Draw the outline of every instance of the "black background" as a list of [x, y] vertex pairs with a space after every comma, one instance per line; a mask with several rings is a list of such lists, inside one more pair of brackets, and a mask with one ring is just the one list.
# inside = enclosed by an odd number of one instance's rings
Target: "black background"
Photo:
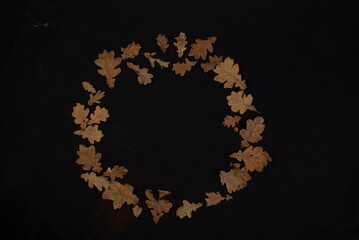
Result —
[[[358, 98], [358, 1], [324, 1], [317, 3], [309, 1], [89, 1], [37, 0], [25, 2], [12, 2], [2, 7], [3, 41], [1, 55], [1, 135], [3, 147], [1, 161], [1, 216], [6, 221], [4, 234], [9, 233], [7, 239], [287, 239], [359, 239], [358, 204], [357, 124]], [[262, 144], [274, 160], [262, 173], [254, 175], [247, 188], [234, 194], [234, 200], [212, 207], [199, 209], [191, 219], [178, 219], [173, 209], [155, 226], [146, 208], [138, 220], [133, 217], [129, 207], [114, 211], [110, 201], [101, 199], [101, 193], [88, 187], [79, 176], [82, 168], [74, 163], [80, 138], [71, 134], [76, 128], [71, 115], [72, 108], [76, 102], [86, 102], [88, 97], [81, 87], [81, 81], [89, 81], [98, 89], [107, 89], [104, 78], [97, 74], [97, 66], [92, 62], [103, 49], [115, 50], [118, 55], [121, 48], [134, 41], [142, 44], [142, 51], [159, 51], [155, 43], [155, 35], [163, 32], [172, 40], [181, 31], [186, 33], [190, 44], [196, 39], [217, 36], [214, 54], [233, 57], [239, 63], [255, 105], [265, 118], [266, 128]], [[178, 207], [182, 199], [197, 201], [203, 199], [205, 191], [226, 190], [219, 185], [218, 169], [225, 169], [229, 162], [226, 155], [238, 150], [240, 138], [220, 125], [224, 116], [231, 113], [224, 98], [231, 92], [212, 80], [214, 73], [203, 74], [199, 65], [182, 79], [170, 70], [150, 69], [155, 76], [152, 84], [144, 86], [137, 83], [135, 74], [122, 65], [122, 71], [113, 90], [108, 91], [102, 105], [110, 110], [110, 120], [101, 127], [105, 135], [103, 141], [95, 146], [103, 155], [103, 167], [124, 164], [131, 173], [124, 179], [135, 186], [135, 191], [143, 200], [143, 192], [146, 188], [172, 190], [172, 202]], [[159, 53], [160, 58], [176, 61], [175, 50], [172, 45], [166, 55]], [[132, 62], [150, 68], [143, 57]], [[256, 116], [246, 113], [246, 118]]]

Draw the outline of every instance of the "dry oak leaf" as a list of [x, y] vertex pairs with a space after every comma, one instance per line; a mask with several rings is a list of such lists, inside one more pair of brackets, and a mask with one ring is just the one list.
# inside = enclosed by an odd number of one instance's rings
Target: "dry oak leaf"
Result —
[[177, 216], [182, 219], [187, 216], [189, 218], [193, 217], [192, 216], [192, 212], [196, 211], [198, 208], [202, 207], [202, 203], [191, 203], [186, 200], [184, 200], [182, 201], [183, 205], [178, 208], [176, 212], [176, 216]]
[[257, 117], [253, 120], [249, 119], [246, 121], [246, 129], [241, 129], [239, 133], [243, 139], [241, 142], [241, 146], [243, 147], [247, 147], [249, 146], [249, 142], [251, 143], [255, 143], [260, 141], [262, 138], [261, 134], [264, 130], [265, 128], [264, 119], [261, 117]]
[[161, 70], [164, 66], [164, 68], [168, 68], [170, 63], [171, 62], [166, 62], [161, 60], [157, 58], [153, 58], [154, 55], [156, 55], [156, 52], [148, 53], [150, 52], [145, 52], [144, 55], [149, 61], [151, 65], [152, 68], [156, 67], [155, 66], [156, 61], [161, 68]]
[[270, 158], [269, 153], [263, 150], [263, 147], [259, 146], [257, 146], [253, 148], [253, 146], [250, 146], [243, 151], [239, 151], [230, 155], [229, 156], [236, 159], [241, 162], [243, 160], [245, 164], [246, 169], [247, 169], [251, 172], [255, 171], [262, 172], [267, 164], [272, 161], [271, 156]]
[[102, 154], [100, 153], [96, 153], [96, 150], [94, 145], [89, 146], [91, 147], [87, 147], [84, 145], [80, 144], [79, 147], [79, 151], [76, 152], [79, 157], [76, 161], [77, 164], [82, 165], [82, 169], [88, 171], [92, 169], [95, 172], [100, 173], [102, 170], [100, 160], [102, 156]]
[[138, 218], [142, 211], [142, 207], [140, 207], [137, 205], [136, 205], [132, 208], [133, 214], [136, 218]]
[[186, 43], [187, 45], [188, 41], [186, 41], [186, 37], [185, 33], [181, 32], [176, 38], [175, 36], [176, 42], [173, 43], [174, 45], [177, 49], [178, 57], [180, 58], [182, 57], [184, 52], [187, 48], [186, 47]]
[[[164, 214], [169, 212], [173, 205], [168, 200], [162, 199], [160, 198], [164, 196], [159, 196], [159, 198], [157, 201], [154, 197], [151, 190], [150, 189], [146, 189], [145, 192], [146, 197], [149, 199], [145, 201], [145, 202], [149, 209], [150, 208], [151, 209], [151, 213], [153, 217], [153, 221], [157, 224], [160, 219]], [[165, 191], [168, 193], [171, 193], [167, 191]]]
[[100, 104], [101, 102], [100, 100], [105, 96], [105, 92], [103, 91], [98, 91], [94, 94], [91, 93], [90, 95], [90, 99], [88, 101], [88, 105], [91, 106], [95, 103]]
[[81, 179], [82, 178], [86, 181], [84, 182], [88, 182], [88, 186], [92, 189], [94, 185], [99, 191], [102, 191], [102, 187], [103, 189], [107, 189], [110, 185], [110, 182], [105, 177], [101, 176], [97, 176], [96, 173], [92, 172], [89, 174], [90, 173], [85, 173], [81, 175]]
[[181, 75], [179, 76], [184, 76], [186, 72], [187, 71], [191, 71], [192, 67], [198, 62], [196, 61], [189, 61], [186, 57], [185, 59], [186, 63], [179, 63], [181, 62], [175, 63], [174, 62], [173, 67], [172, 69], [175, 73]]
[[156, 38], [157, 44], [160, 48], [163, 53], [166, 53], [167, 48], [169, 47], [168, 40], [168, 39], [165, 34], [161, 34], [160, 32]]
[[133, 63], [129, 62], [127, 62], [127, 66], [134, 71], [135, 71], [138, 76], [138, 82], [141, 84], [146, 85], [152, 82], [153, 75], [150, 73], [148, 73], [148, 69], [146, 68], [140, 68], [139, 65], [134, 65]]
[[232, 90], [231, 95], [227, 96], [228, 104], [233, 112], [239, 112], [240, 114], [244, 114], [247, 110], [256, 111], [257, 111], [253, 105], [252, 104], [253, 98], [251, 94], [250, 93], [247, 97], [244, 92], [242, 90], [238, 92], [233, 91]]
[[139, 201], [139, 198], [133, 193], [134, 187], [128, 184], [122, 184], [116, 181], [111, 181], [110, 185], [108, 186], [102, 194], [102, 198], [106, 200], [112, 200], [113, 202], [113, 208], [116, 209], [120, 209], [125, 202], [128, 205], [137, 205]]
[[85, 81], [81, 83], [83, 84], [82, 85], [85, 90], [91, 93], [96, 93], [96, 91], [94, 87], [89, 82]]
[[85, 106], [79, 103], [76, 103], [76, 106], [73, 107], [72, 117], [74, 117], [74, 123], [80, 125], [81, 129], [85, 129], [87, 125], [88, 120], [87, 117], [89, 113], [89, 109], [87, 107], [85, 110]]
[[202, 63], [201, 66], [203, 70], [205, 73], [211, 70], [214, 70], [216, 66], [222, 62], [223, 56], [219, 57], [215, 55], [213, 56], [209, 56], [209, 62], [205, 63]]
[[87, 138], [90, 143], [93, 144], [94, 144], [95, 140], [96, 142], [100, 142], [103, 135], [101, 130], [98, 130], [98, 125], [93, 125], [95, 126], [89, 126], [85, 128], [87, 129], [82, 130], [78, 130], [73, 133], [76, 135], [82, 136], [83, 139], [85, 139]]
[[95, 60], [95, 64], [103, 69], [101, 69], [97, 70], [99, 74], [106, 77], [106, 81], [107, 85], [111, 88], [114, 88], [115, 78], [121, 71], [121, 69], [116, 67], [121, 63], [122, 59], [118, 57], [116, 59], [114, 51], [106, 52], [108, 51], [104, 50], [103, 53], [98, 55], [98, 59]]
[[136, 44], [134, 41], [125, 48], [120, 47], [122, 48], [121, 49], [122, 54], [121, 57], [124, 61], [125, 60], [129, 58], [134, 58], [139, 55], [139, 52], [141, 48], [141, 46], [140, 44]]
[[116, 165], [111, 169], [110, 166], [103, 175], [103, 176], [110, 177], [112, 181], [114, 181], [116, 177], [122, 179], [128, 172], [128, 168], [127, 170], [124, 166], [118, 167], [120, 166]]
[[[227, 199], [227, 201], [231, 198], [228, 198], [228, 199], [224, 197], [218, 192], [214, 193], [216, 192], [206, 192], [207, 199], [206, 197], [205, 199], [207, 206], [212, 206], [216, 205], [222, 201], [222, 200]], [[227, 197], [232, 197], [228, 195], [227, 195]]]
[[234, 64], [234, 60], [229, 57], [227, 57], [224, 61], [218, 64], [213, 71], [218, 74], [215, 76], [214, 80], [221, 83], [224, 83], [224, 88], [229, 88], [238, 87], [244, 91], [247, 87], [245, 81], [244, 81], [239, 73], [239, 66], [238, 64]]
[[240, 169], [234, 168], [229, 171], [230, 172], [220, 171], [220, 180], [222, 185], [226, 185], [226, 186], [228, 193], [231, 193], [237, 191], [246, 187], [249, 180], [251, 180], [251, 176], [248, 174], [248, 170], [244, 168]]
[[106, 122], [108, 117], [109, 117], [108, 110], [105, 108], [101, 108], [100, 106], [96, 106], [96, 107], [94, 111], [95, 112], [90, 115], [90, 119], [87, 124], [90, 125], [95, 124], [99, 124], [102, 120], [102, 122]]
[[226, 118], [225, 116], [223, 123], [222, 121], [222, 125], [224, 125], [224, 126], [229, 128], [230, 127], [235, 127], [239, 122], [241, 118], [240, 116], [234, 116], [226, 115]]
[[207, 57], [207, 51], [211, 53], [213, 52], [213, 47], [212, 45], [216, 40], [218, 38], [214, 37], [209, 37], [205, 40], [201, 39], [196, 39], [196, 43], [192, 44], [191, 43], [191, 48], [189, 53], [188, 56], [195, 56], [193, 57], [197, 60], [201, 57], [204, 61]]

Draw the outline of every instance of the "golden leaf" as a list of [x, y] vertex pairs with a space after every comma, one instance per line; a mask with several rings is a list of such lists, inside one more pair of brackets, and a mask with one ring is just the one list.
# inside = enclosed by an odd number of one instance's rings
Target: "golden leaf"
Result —
[[94, 144], [95, 140], [96, 142], [100, 142], [103, 135], [101, 130], [98, 130], [98, 125], [93, 125], [95, 126], [89, 126], [85, 128], [87, 129], [82, 130], [78, 130], [73, 133], [76, 135], [82, 136], [83, 139], [85, 139], [87, 138], [90, 143], [93, 144]]
[[178, 208], [176, 212], [176, 216], [177, 216], [182, 219], [187, 216], [189, 218], [193, 217], [192, 216], [192, 212], [196, 211], [198, 208], [202, 207], [202, 203], [191, 203], [186, 200], [184, 200], [182, 201], [183, 205]]
[[237, 191], [246, 187], [247, 185], [247, 181], [251, 180], [251, 176], [248, 174], [248, 170], [244, 168], [240, 169], [234, 168], [229, 171], [230, 172], [220, 171], [220, 177], [221, 183], [222, 185], [226, 185], [227, 191], [230, 193]]
[[224, 125], [224, 126], [229, 128], [230, 127], [235, 127], [239, 122], [241, 118], [240, 116], [234, 116], [226, 115], [226, 118], [225, 116], [223, 123], [222, 121], [222, 125]]
[[170, 191], [162, 190], [158, 190], [159, 195], [159, 199], [161, 199], [161, 198], [169, 195], [172, 193]]
[[181, 75], [179, 76], [184, 76], [186, 72], [187, 71], [191, 71], [192, 67], [198, 62], [196, 61], [189, 61], [186, 57], [185, 59], [186, 63], [178, 63], [180, 62], [173, 64], [172, 70], [176, 72], [174, 73]]
[[95, 124], [93, 123], [98, 124], [102, 121], [102, 122], [106, 122], [108, 117], [109, 117], [108, 110], [105, 108], [101, 108], [100, 106], [96, 106], [95, 112], [90, 115], [90, 119], [87, 124], [90, 125]]
[[249, 146], [249, 142], [253, 143], [260, 142], [258, 141], [262, 140], [262, 136], [260, 134], [264, 131], [265, 127], [264, 120], [262, 117], [257, 117], [253, 120], [249, 119], [246, 121], [246, 129], [242, 129], [240, 130], [240, 134], [243, 139], [241, 143], [242, 148], [243, 147], [245, 147]]
[[105, 92], [103, 91], [97, 91], [95, 95], [94, 94], [90, 94], [90, 99], [88, 101], [88, 105], [91, 106], [95, 103], [99, 104], [102, 102], [98, 100], [100, 100], [105, 96]]
[[75, 124], [80, 125], [81, 129], [85, 129], [87, 125], [87, 121], [88, 121], [87, 117], [89, 113], [89, 109], [87, 107], [85, 110], [85, 106], [79, 103], [76, 103], [76, 106], [73, 107], [72, 117], [73, 115]]
[[244, 90], [247, 88], [245, 81], [244, 81], [239, 73], [239, 66], [238, 64], [234, 64], [234, 60], [229, 57], [227, 57], [224, 61], [220, 63], [215, 67], [214, 72], [218, 74], [215, 76], [214, 80], [221, 83], [224, 83], [224, 88], [229, 88], [238, 87]]
[[168, 38], [165, 35], [160, 33], [156, 38], [157, 44], [160, 48], [163, 53], [166, 53], [166, 51], [169, 46], [168, 42]]
[[161, 199], [161, 196], [157, 201], [154, 197], [151, 190], [150, 189], [146, 189], [145, 191], [145, 195], [149, 199], [145, 201], [146, 205], [151, 209], [151, 213], [153, 217], [153, 221], [157, 224], [160, 219], [164, 214], [164, 213], [168, 213], [172, 207], [172, 203], [171, 203], [167, 200]]
[[213, 47], [212, 45], [216, 40], [218, 38], [214, 37], [209, 37], [205, 40], [201, 39], [196, 39], [196, 43], [192, 44], [191, 43], [191, 48], [189, 53], [188, 56], [195, 56], [193, 57], [197, 60], [201, 57], [204, 61], [207, 57], [207, 51], [211, 53], [213, 52]]
[[161, 60], [157, 58], [153, 58], [154, 55], [156, 55], [156, 52], [148, 53], [150, 52], [145, 52], [144, 55], [148, 59], [150, 63], [152, 68], [156, 67], [155, 66], [155, 62], [157, 62], [160, 66], [162, 70], [163, 66], [164, 68], [168, 68], [170, 63], [171, 62], [166, 62]]
[[222, 57], [219, 57], [215, 55], [212, 57], [213, 56], [209, 56], [209, 62], [206, 63], [202, 63], [201, 66], [203, 69], [203, 70], [205, 73], [211, 70], [214, 70], [217, 65], [222, 62], [222, 58], [224, 57], [220, 56]]
[[110, 183], [106, 178], [102, 176], [98, 176], [93, 172], [89, 173], [85, 173], [81, 175], [81, 179], [82, 178], [86, 181], [84, 182], [88, 182], [88, 186], [92, 189], [94, 185], [99, 191], [102, 191], [102, 187], [103, 189], [107, 189], [110, 185]]
[[182, 57], [184, 52], [187, 48], [186, 49], [186, 45], [188, 42], [186, 41], [186, 37], [185, 33], [181, 32], [176, 38], [175, 36], [176, 42], [173, 43], [174, 45], [177, 49], [178, 57], [180, 58]]
[[83, 146], [85, 145], [80, 144], [79, 147], [79, 151], [76, 152], [79, 157], [76, 161], [77, 164], [82, 165], [82, 169], [88, 171], [92, 169], [95, 172], [100, 173], [102, 170], [100, 160], [102, 156], [102, 154], [100, 153], [96, 153], [95, 147], [96, 146], [92, 145], [89, 147]]
[[138, 82], [141, 84], [146, 85], [152, 82], [153, 75], [149, 73], [147, 68], [140, 68], [139, 65], [134, 65], [133, 63], [129, 62], [127, 62], [127, 66], [134, 71], [135, 71], [138, 76]]
[[237, 152], [230, 155], [229, 156], [236, 159], [241, 162], [243, 160], [245, 164], [246, 169], [247, 169], [251, 172], [255, 171], [262, 172], [267, 164], [272, 161], [271, 156], [270, 158], [269, 153], [263, 150], [263, 147], [258, 146], [254, 148], [252, 146], [247, 147], [244, 152], [240, 151]]
[[212, 206], [216, 205], [221, 202], [221, 201], [225, 199], [218, 191], [217, 193], [211, 192], [206, 192], [207, 199], [206, 197], [205, 200], [207, 204], [207, 206]]
[[82, 81], [82, 85], [85, 90], [91, 93], [96, 93], [96, 91], [94, 87], [88, 82], [84, 81], [83, 83]]
[[135, 205], [132, 209], [133, 213], [136, 218], [138, 218], [142, 211], [142, 208], [137, 205]]
[[99, 74], [106, 77], [106, 81], [107, 85], [111, 88], [113, 88], [116, 79], [114, 78], [121, 72], [121, 68], [115, 68], [121, 63], [122, 59], [118, 57], [116, 59], [114, 51], [106, 52], [108, 51], [104, 50], [103, 53], [98, 55], [98, 59], [95, 60], [95, 64], [100, 67], [103, 68], [98, 70]]
[[253, 98], [251, 94], [250, 93], [247, 97], [242, 90], [238, 92], [233, 91], [232, 90], [231, 95], [227, 96], [228, 104], [233, 112], [240, 112], [238, 113], [243, 114], [248, 110], [257, 111], [253, 105], [252, 104]]
[[137, 205], [139, 201], [139, 198], [134, 194], [133, 193], [134, 187], [128, 184], [122, 184], [116, 181], [111, 181], [110, 185], [106, 188], [102, 195], [102, 198], [106, 200], [112, 200], [113, 202], [113, 208], [116, 209], [120, 209], [123, 205], [125, 203], [128, 205]]
[[123, 166], [119, 167], [120, 166], [116, 165], [111, 169], [110, 166], [103, 175], [103, 176], [110, 177], [112, 181], [114, 181], [116, 177], [122, 179], [128, 172], [128, 170], [124, 167]]
[[122, 48], [121, 49], [122, 54], [121, 57], [124, 61], [125, 60], [129, 58], [134, 58], [139, 55], [139, 52], [141, 48], [141, 46], [140, 44], [136, 44], [134, 41], [125, 48], [120, 47]]

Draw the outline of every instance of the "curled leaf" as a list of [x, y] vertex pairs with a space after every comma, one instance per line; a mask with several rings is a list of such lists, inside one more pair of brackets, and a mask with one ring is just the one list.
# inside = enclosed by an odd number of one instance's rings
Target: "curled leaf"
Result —
[[216, 40], [218, 38], [214, 37], [209, 37], [205, 40], [201, 39], [196, 39], [196, 43], [192, 44], [191, 43], [191, 48], [189, 53], [188, 56], [195, 56], [193, 57], [197, 60], [201, 57], [204, 61], [207, 57], [207, 51], [211, 53], [213, 52], [213, 47], [212, 45]]
[[134, 58], [139, 55], [139, 52], [141, 48], [141, 45], [134, 42], [133, 42], [130, 44], [125, 48], [121, 48], [122, 53], [121, 58], [124, 60], [131, 58]]
[[153, 58], [154, 55], [156, 55], [156, 52], [148, 53], [150, 52], [145, 52], [144, 55], [149, 61], [150, 63], [152, 68], [156, 67], [155, 66], [155, 63], [156, 61], [161, 68], [161, 70], [164, 66], [164, 68], [168, 68], [170, 63], [171, 62], [166, 62], [161, 60], [157, 58]]
[[149, 199], [145, 201], [146, 205], [151, 209], [151, 213], [153, 217], [153, 221], [157, 224], [160, 219], [164, 214], [164, 213], [168, 213], [172, 207], [172, 203], [171, 203], [167, 200], [159, 198], [158, 200], [154, 198], [154, 197], [151, 190], [150, 189], [146, 189], [145, 191], [145, 195]]
[[89, 146], [91, 147], [87, 147], [84, 145], [80, 144], [79, 147], [79, 151], [76, 152], [79, 157], [76, 161], [77, 164], [82, 165], [82, 169], [88, 171], [92, 169], [95, 172], [100, 173], [102, 170], [100, 160], [102, 156], [102, 154], [100, 153], [96, 153], [96, 150], [94, 145]]
[[263, 147], [258, 146], [254, 148], [252, 146], [247, 147], [244, 152], [240, 151], [237, 152], [230, 155], [231, 158], [234, 158], [241, 162], [243, 160], [245, 164], [246, 169], [247, 169], [251, 172], [255, 171], [262, 172], [267, 164], [272, 161], [271, 156], [270, 158], [269, 153], [263, 150]]
[[177, 216], [182, 219], [187, 216], [189, 218], [193, 217], [192, 216], [192, 212], [196, 211], [196, 210], [202, 206], [202, 203], [191, 203], [186, 200], [184, 200], [182, 201], [183, 205], [178, 208], [176, 212], [176, 216]]
[[222, 62], [222, 58], [224, 57], [219, 57], [215, 55], [213, 56], [209, 56], [209, 62], [205, 63], [202, 63], [201, 66], [203, 70], [205, 73], [211, 70], [214, 70], [217, 65]]
[[219, 192], [214, 193], [216, 192], [206, 192], [207, 199], [206, 197], [205, 199], [207, 206], [212, 206], [216, 205], [221, 202], [221, 201], [225, 199]]
[[172, 44], [174, 44], [174, 45], [177, 49], [178, 57], [180, 58], [182, 57], [184, 52], [187, 48], [186, 47], [186, 43], [187, 45], [188, 41], [186, 41], [186, 37], [185, 33], [181, 32], [176, 38], [175, 36], [176, 42]]
[[95, 64], [100, 67], [102, 68], [98, 70], [99, 74], [106, 77], [106, 81], [107, 85], [111, 88], [114, 88], [115, 78], [121, 71], [121, 69], [116, 67], [121, 63], [122, 59], [118, 57], [116, 59], [114, 51], [106, 52], [108, 51], [104, 50], [103, 53], [98, 55], [98, 59], [95, 60]]
[[238, 112], [241, 114], [243, 114], [248, 110], [256, 111], [255, 107], [252, 104], [253, 98], [251, 94], [250, 93], [247, 97], [245, 94], [242, 90], [238, 92], [233, 91], [232, 90], [231, 95], [227, 96], [228, 104], [233, 112]]
[[187, 71], [191, 71], [192, 67], [198, 62], [196, 61], [189, 61], [186, 57], [185, 59], [185, 63], [179, 63], [181, 62], [175, 63], [174, 62], [173, 67], [172, 69], [175, 73], [181, 75], [179, 76], [184, 76]]
[[129, 62], [127, 62], [127, 66], [134, 71], [135, 71], [138, 76], [138, 78], [137, 78], [139, 83], [145, 85], [150, 84], [152, 81], [153, 75], [150, 73], [148, 73], [148, 69], [146, 68], [140, 68], [139, 65], [134, 65], [133, 63]]
[[133, 213], [136, 218], [138, 218], [142, 211], [142, 207], [140, 207], [137, 205], [135, 205], [132, 209]]
[[161, 34], [160, 32], [156, 38], [157, 44], [160, 48], [163, 53], [166, 53], [167, 48], [169, 47], [168, 40], [168, 39], [165, 34]]
[[244, 90], [247, 88], [245, 81], [244, 81], [239, 73], [239, 66], [238, 64], [234, 64], [234, 60], [229, 57], [227, 57], [224, 61], [220, 63], [215, 67], [214, 72], [218, 74], [217, 75], [214, 79], [216, 81], [222, 83], [224, 83], [224, 88], [229, 88], [238, 87]]

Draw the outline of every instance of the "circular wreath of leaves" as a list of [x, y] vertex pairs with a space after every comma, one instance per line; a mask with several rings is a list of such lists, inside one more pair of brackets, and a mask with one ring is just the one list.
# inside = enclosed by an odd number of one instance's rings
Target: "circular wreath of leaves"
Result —
[[[189, 49], [188, 57], [193, 57], [194, 61], [185, 58], [181, 61], [172, 64], [172, 69], [177, 75], [183, 76], [188, 72], [202, 59], [201, 67], [205, 73], [212, 71], [217, 75], [213, 78], [216, 82], [223, 83], [224, 88], [233, 89], [227, 98], [228, 104], [235, 115], [225, 115], [222, 125], [228, 128], [232, 128], [234, 133], [239, 134], [242, 139], [239, 150], [228, 156], [234, 159], [230, 164], [230, 171], [219, 171], [219, 177], [221, 184], [225, 186], [228, 193], [225, 197], [219, 192], [205, 192], [205, 202], [191, 202], [183, 200], [182, 205], [177, 208], [176, 215], [181, 219], [185, 217], [191, 218], [193, 212], [204, 205], [208, 207], [216, 205], [225, 200], [227, 201], [233, 199], [231, 194], [246, 187], [248, 182], [251, 178], [249, 172], [262, 172], [265, 166], [272, 161], [268, 153], [260, 146], [252, 146], [263, 139], [261, 135], [265, 127], [263, 117], [259, 116], [246, 121], [246, 128], [239, 129], [238, 125], [247, 111], [253, 111], [260, 114], [252, 104], [253, 96], [244, 92], [247, 88], [246, 83], [239, 72], [239, 66], [231, 57], [213, 56], [208, 55], [213, 52], [213, 45], [217, 38], [212, 36], [205, 39], [196, 39]], [[85, 104], [75, 103], [72, 114], [75, 123], [81, 128], [73, 133], [87, 140], [91, 146], [79, 145], [77, 164], [82, 165], [82, 169], [88, 171], [80, 176], [88, 183], [89, 188], [96, 187], [102, 194], [102, 198], [113, 201], [113, 209], [119, 209], [125, 204], [133, 206], [132, 210], [135, 217], [139, 217], [145, 205], [149, 208], [156, 224], [164, 214], [169, 212], [173, 205], [167, 198], [172, 192], [158, 189], [158, 198], [154, 196], [151, 189], [145, 189], [145, 204], [141, 204], [140, 199], [134, 193], [134, 186], [116, 181], [124, 178], [128, 171], [124, 166], [115, 166], [104, 171], [101, 166], [101, 153], [96, 152], [95, 142], [100, 142], [104, 135], [102, 131], [98, 128], [100, 123], [108, 121], [109, 114], [107, 109], [99, 106], [101, 99], [105, 97], [105, 91], [97, 90], [88, 82], [82, 82], [83, 89], [90, 93], [88, 102]], [[143, 68], [128, 61], [137, 57], [140, 53], [141, 45], [133, 42], [126, 47], [121, 49], [121, 57], [115, 57], [114, 51], [103, 51], [94, 62], [99, 68], [98, 73], [106, 78], [106, 82], [109, 88], [115, 88], [116, 77], [121, 73], [120, 64], [125, 61], [128, 68], [132, 69], [137, 75], [137, 79], [140, 84], [146, 85], [152, 83], [153, 76], [147, 68]], [[178, 58], [182, 60], [187, 48], [186, 34], [181, 32], [175, 39], [173, 45], [177, 50]], [[168, 68], [171, 63], [155, 57], [156, 53], [144, 52], [143, 56], [147, 58], [152, 68], [158, 66], [162, 68]], [[164, 34], [159, 34], [156, 38], [157, 45], [164, 54], [169, 46], [168, 39]]]

